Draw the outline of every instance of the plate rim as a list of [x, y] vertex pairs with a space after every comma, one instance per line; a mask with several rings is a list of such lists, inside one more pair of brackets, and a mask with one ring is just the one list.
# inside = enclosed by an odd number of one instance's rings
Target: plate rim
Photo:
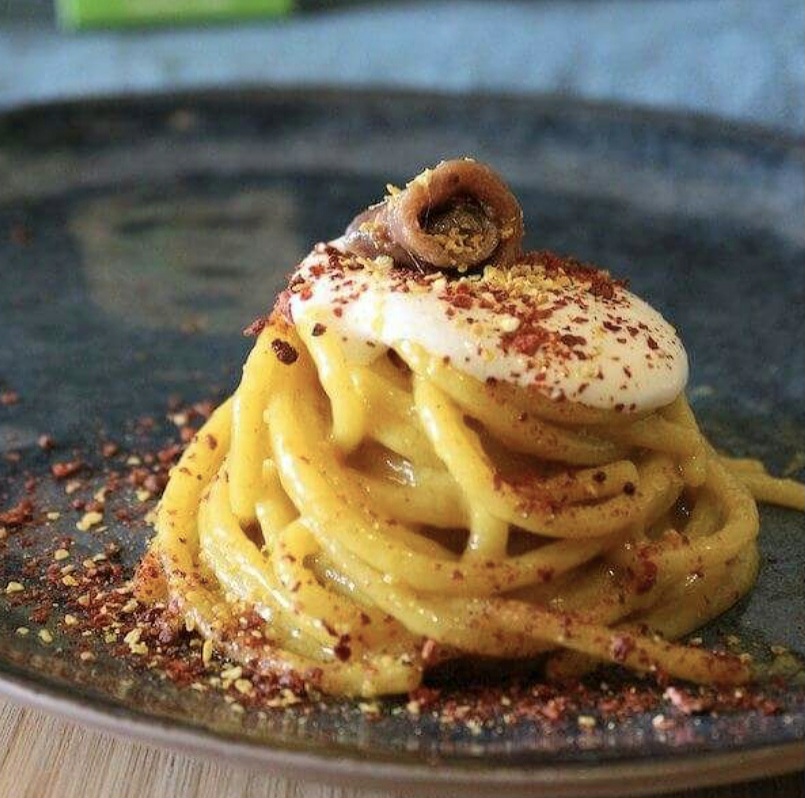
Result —
[[504, 795], [509, 798], [539, 794], [545, 798], [569, 798], [581, 795], [598, 798], [659, 795], [671, 789], [686, 790], [784, 775], [801, 770], [805, 756], [805, 740], [724, 751], [607, 762], [600, 765], [582, 764], [489, 766], [488, 761], [418, 763], [394, 761], [394, 756], [363, 758], [358, 751], [305, 751], [257, 742], [249, 742], [176, 721], [144, 715], [106, 701], [96, 704], [63, 688], [8, 672], [0, 661], [0, 695], [18, 706], [43, 712], [109, 734], [126, 741], [144, 743], [190, 755], [213, 757], [220, 761], [266, 771], [283, 778], [353, 787], [406, 789], [406, 794], [425, 794], [427, 790], [438, 786], [444, 795], [466, 795], [465, 790], [471, 788], [476, 798]]
[[209, 102], [243, 102], [257, 99], [281, 101], [331, 101], [337, 98], [356, 99], [367, 102], [418, 101], [517, 104], [527, 103], [537, 111], [561, 115], [584, 114], [605, 117], [628, 124], [644, 124], [652, 126], [674, 126], [725, 140], [784, 148], [805, 157], [805, 131], [800, 134], [748, 121], [725, 118], [699, 111], [654, 107], [634, 103], [571, 97], [557, 93], [502, 92], [482, 90], [466, 92], [431, 91], [412, 88], [345, 87], [323, 82], [295, 86], [256, 82], [242, 82], [228, 86], [209, 84], [197, 87], [95, 92], [55, 99], [26, 98], [0, 105], [0, 122], [10, 117], [32, 113], [120, 107], [130, 103]]

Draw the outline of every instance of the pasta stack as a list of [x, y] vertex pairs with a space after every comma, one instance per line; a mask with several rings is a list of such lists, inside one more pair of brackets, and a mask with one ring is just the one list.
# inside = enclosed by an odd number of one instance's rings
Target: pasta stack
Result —
[[[543, 659], [551, 678], [575, 677], [601, 661], [702, 683], [737, 684], [751, 679], [750, 667], [740, 659], [673, 642], [723, 612], [750, 589], [757, 573], [758, 498], [805, 510], [805, 488], [768, 476], [759, 462], [725, 459], [702, 436], [681, 388], [687, 373], [684, 352], [658, 320], [638, 329], [627, 346], [646, 349], [634, 367], [616, 356], [625, 401], [589, 385], [602, 361], [612, 327], [625, 327], [638, 300], [604, 273], [548, 253], [521, 253], [519, 208], [492, 171], [469, 160], [442, 163], [357, 218], [342, 240], [318, 247], [300, 267], [269, 317], [261, 322], [239, 386], [196, 436], [173, 473], [159, 508], [156, 537], [140, 577], [143, 594], [169, 596], [170, 605], [227, 657], [276, 677], [299, 675], [314, 689], [337, 695], [370, 696], [411, 692], [435, 665], [454, 658]], [[449, 352], [414, 315], [429, 301], [458, 343]], [[624, 374], [651, 362], [646, 384], [632, 388]], [[665, 395], [643, 402], [649, 378], [665, 385]], [[349, 312], [346, 289], [353, 303], [376, 301], [377, 319], [361, 305]], [[483, 349], [493, 322], [497, 357]], [[347, 332], [362, 330], [360, 357]], [[600, 329], [595, 308], [608, 314]]]

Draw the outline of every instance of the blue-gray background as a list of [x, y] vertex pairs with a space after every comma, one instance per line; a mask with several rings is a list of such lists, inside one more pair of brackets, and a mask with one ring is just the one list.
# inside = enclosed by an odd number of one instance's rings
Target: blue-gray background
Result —
[[801, 137], [805, 131], [805, 3], [801, 0], [544, 0], [540, 2], [479, 0], [334, 4], [329, 10], [301, 13], [289, 19], [225, 26], [119, 32], [62, 33], [56, 29], [50, 5], [39, 0], [0, 0], [0, 107], [64, 97], [231, 85], [330, 86], [547, 94], [709, 114], [728, 120], [758, 124]]

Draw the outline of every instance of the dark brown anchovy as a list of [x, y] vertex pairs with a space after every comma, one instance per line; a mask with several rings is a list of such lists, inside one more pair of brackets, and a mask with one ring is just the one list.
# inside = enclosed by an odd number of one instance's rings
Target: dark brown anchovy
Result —
[[516, 199], [498, 175], [485, 165], [469, 160], [446, 160], [411, 181], [405, 189], [356, 216], [345, 232], [344, 247], [351, 253], [364, 257], [391, 256], [398, 265], [422, 268], [457, 269], [461, 271], [484, 264], [505, 265], [513, 262], [520, 251], [523, 234], [522, 211]]

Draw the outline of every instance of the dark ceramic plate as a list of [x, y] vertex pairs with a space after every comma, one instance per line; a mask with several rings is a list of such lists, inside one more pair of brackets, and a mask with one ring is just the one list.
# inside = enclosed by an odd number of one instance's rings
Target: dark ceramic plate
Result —
[[[42, 431], [55, 436], [63, 450], [92, 446], [100, 434], [126, 441], [134, 418], [164, 414], [167, 396], [178, 393], [191, 400], [232, 389], [249, 344], [239, 330], [267, 308], [286, 273], [315, 241], [338, 234], [354, 213], [382, 195], [386, 181], [400, 182], [441, 158], [467, 154], [489, 162], [510, 180], [525, 209], [529, 245], [573, 254], [612, 268], [677, 323], [692, 357], [691, 399], [704, 426], [716, 443], [734, 453], [761, 457], [777, 471], [796, 461], [805, 441], [805, 337], [802, 332], [805, 280], [803, 152], [799, 145], [761, 132], [725, 127], [712, 121], [530, 100], [317, 92], [216, 94], [103, 101], [20, 109], [0, 118], [0, 391], [16, 391], [20, 402], [0, 407], [0, 450], [20, 453], [20, 462], [2, 461], [4, 502], [11, 502], [22, 473], [46, 473], [49, 459], [35, 444]], [[769, 716], [750, 710], [683, 719], [668, 730], [651, 724], [651, 713], [581, 732], [573, 722], [539, 735], [529, 721], [472, 732], [389, 711], [372, 721], [349, 702], [331, 703], [303, 719], [293, 711], [237, 716], [220, 699], [176, 688], [109, 657], [83, 664], [67, 642], [60, 653], [14, 631], [29, 618], [11, 602], [0, 617], [0, 671], [5, 694], [120, 732], [310, 777], [404, 788], [549, 795], [634, 793], [794, 771], [805, 761], [805, 689], [793, 677], [783, 692], [785, 711]], [[758, 653], [774, 643], [805, 655], [805, 538], [802, 517], [790, 511], [763, 509], [763, 568], [756, 591], [705, 632], [709, 640], [733, 634]], [[9, 536], [2, 558], [4, 580], [12, 579], [39, 543], [35, 534]], [[121, 540], [127, 567], [142, 553], [146, 536], [113, 524], [105, 535]], [[91, 551], [95, 533], [80, 534], [69, 515], [54, 523]]]

